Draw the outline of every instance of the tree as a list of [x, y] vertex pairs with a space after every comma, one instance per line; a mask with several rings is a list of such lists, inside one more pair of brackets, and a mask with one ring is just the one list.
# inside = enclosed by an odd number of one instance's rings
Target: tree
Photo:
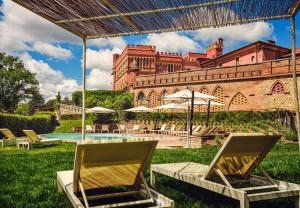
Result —
[[16, 109], [18, 104], [22, 101], [28, 102], [32, 101], [36, 97], [41, 97], [39, 90], [39, 84], [35, 77], [35, 75], [26, 69], [22, 61], [17, 57], [11, 56], [4, 53], [0, 52], [0, 111], [9, 112], [14, 112]]
[[56, 94], [56, 99], [57, 103], [61, 103], [62, 97], [60, 92], [58, 92], [57, 96]]

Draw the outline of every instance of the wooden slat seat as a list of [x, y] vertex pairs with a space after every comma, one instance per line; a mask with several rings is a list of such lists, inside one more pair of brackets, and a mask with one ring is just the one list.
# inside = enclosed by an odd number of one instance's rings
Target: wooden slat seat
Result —
[[[261, 169], [259, 165], [271, 149], [280, 138], [280, 135], [267, 135], [254, 133], [256, 134], [231, 134], [221, 148], [209, 166], [190, 162], [163, 164], [157, 164], [151, 165], [150, 177], [151, 179], [151, 185], [155, 185], [155, 174], [158, 173], [186, 182], [197, 186], [232, 198], [240, 201], [240, 208], [250, 208], [250, 201], [256, 201], [289, 197], [296, 197], [295, 207], [300, 208], [300, 185], [296, 184], [272, 179], [265, 171]], [[263, 177], [252, 175], [253, 171], [258, 167], [264, 176]], [[216, 175], [218, 177], [224, 182], [222, 183], [213, 181]], [[244, 182], [244, 187], [239, 187], [235, 184], [240, 184]]]

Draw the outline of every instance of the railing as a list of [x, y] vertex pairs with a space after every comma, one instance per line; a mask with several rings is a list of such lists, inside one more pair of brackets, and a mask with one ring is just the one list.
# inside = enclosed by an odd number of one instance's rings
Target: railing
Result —
[[[255, 64], [241, 65], [235, 66], [204, 69], [190, 71], [186, 71], [171, 73], [165, 73], [149, 75], [139, 76], [137, 79], [135, 86], [137, 87], [146, 85], [161, 84], [175, 84], [189, 82], [209, 81], [216, 80], [226, 79], [245, 78], [280, 75], [289, 74], [292, 72], [292, 64], [290, 59], [280, 59], [282, 60], [269, 61]], [[298, 57], [297, 61], [296, 66], [297, 71], [300, 72], [300, 60]]]
[[79, 114], [82, 114], [82, 109], [83, 108], [72, 105], [60, 104], [59, 110], [62, 116], [63, 115]]

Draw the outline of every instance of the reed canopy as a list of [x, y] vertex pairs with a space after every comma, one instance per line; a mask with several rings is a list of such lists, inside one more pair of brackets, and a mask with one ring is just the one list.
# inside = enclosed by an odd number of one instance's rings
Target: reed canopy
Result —
[[83, 0], [13, 0], [13, 1], [78, 36], [86, 39], [110, 37], [159, 32], [165, 32], [185, 30], [193, 30], [210, 27], [218, 27], [274, 19], [283, 19], [295, 16], [299, 8], [300, 0]]

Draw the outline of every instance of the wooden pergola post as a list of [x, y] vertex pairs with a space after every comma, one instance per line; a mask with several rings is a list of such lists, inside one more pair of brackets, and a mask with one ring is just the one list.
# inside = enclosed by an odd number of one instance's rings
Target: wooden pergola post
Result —
[[296, 33], [295, 22], [295, 18], [294, 16], [290, 18], [291, 24], [291, 36], [292, 54], [292, 63], [293, 79], [294, 97], [295, 104], [296, 118], [296, 126], [298, 139], [299, 145], [299, 153], [300, 151], [300, 115], [299, 110], [300, 112], [299, 103], [299, 96], [297, 79], [296, 60]]
[[83, 42], [82, 61], [82, 140], [85, 140], [85, 120], [86, 98], [85, 100], [86, 96], [86, 38], [83, 38]]

